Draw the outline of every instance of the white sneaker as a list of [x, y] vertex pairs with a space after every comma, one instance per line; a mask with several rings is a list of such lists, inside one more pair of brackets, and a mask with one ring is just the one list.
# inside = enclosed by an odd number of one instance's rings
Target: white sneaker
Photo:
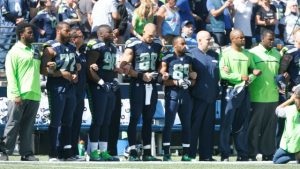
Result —
[[49, 158], [48, 161], [51, 162], [56, 162], [61, 161], [57, 158]]

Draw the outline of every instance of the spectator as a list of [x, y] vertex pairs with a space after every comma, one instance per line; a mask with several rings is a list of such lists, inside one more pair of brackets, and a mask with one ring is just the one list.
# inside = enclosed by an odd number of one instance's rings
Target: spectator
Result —
[[194, 32], [194, 28], [192, 22], [187, 20], [183, 22], [181, 26], [181, 38], [182, 36], [185, 40], [187, 46], [187, 50], [190, 47], [196, 47], [197, 45], [197, 41], [195, 40], [193, 32]]
[[129, 32], [130, 26], [128, 18], [129, 20], [129, 18], [125, 3], [126, 3], [126, 0], [117, 0], [119, 1], [117, 9], [120, 17], [121, 18], [117, 20], [116, 25], [116, 29], [114, 31], [114, 35], [116, 39], [117, 37], [117, 43], [120, 44], [124, 44], [127, 39], [129, 39], [130, 34]]
[[22, 0], [13, 0], [15, 1], [9, 0], [3, 0], [3, 4], [1, 6], [1, 12], [2, 16], [0, 19], [1, 26], [0, 27], [2, 27], [0, 30], [1, 37], [0, 38], [0, 71], [4, 71], [5, 67], [5, 58], [8, 51], [12, 45], [15, 41], [16, 36], [15, 35], [15, 26], [23, 22], [29, 18], [24, 17], [29, 10], [29, 9], [26, 2]]
[[98, 0], [94, 5], [92, 12], [92, 33], [96, 34], [97, 28], [98, 26], [103, 25], [105, 24], [110, 26], [114, 31], [115, 27], [115, 22], [120, 18], [118, 13], [117, 10], [118, 3], [114, 0]]
[[196, 0], [192, 0], [190, 1], [191, 5], [191, 8], [192, 12], [198, 16], [199, 16], [199, 19], [196, 19], [195, 22], [194, 27], [195, 25], [195, 31], [198, 32], [201, 30], [205, 30], [207, 22], [208, 13], [206, 5], [207, 1], [208, 0], [200, 0], [202, 1]]
[[38, 161], [39, 159], [34, 156], [33, 151], [33, 140], [32, 142], [33, 127], [38, 109], [41, 96], [40, 79], [40, 71], [41, 59], [40, 52], [36, 49], [33, 48], [32, 43], [34, 42], [33, 31], [33, 26], [26, 23], [22, 23], [17, 26], [16, 30], [19, 41], [16, 43], [8, 53], [6, 61], [6, 73], [8, 85], [7, 84], [8, 110], [8, 119], [4, 131], [3, 140], [4, 148], [0, 153], [0, 160], [8, 160], [8, 157], [6, 153], [11, 154], [14, 150], [17, 137], [19, 134], [20, 146], [19, 152], [21, 156], [21, 161]]
[[242, 31], [244, 33], [245, 37], [245, 47], [246, 49], [250, 49], [252, 46], [252, 37], [254, 33], [251, 28], [251, 22], [252, 10], [254, 3], [256, 3], [259, 1], [257, 0], [235, 0], [234, 2], [233, 0], [234, 8], [234, 29], [238, 29]]
[[81, 28], [82, 32], [85, 37], [85, 38], [89, 39], [89, 38], [91, 35], [92, 18], [91, 16], [93, 7], [93, 3], [92, 0], [80, 0], [78, 3], [81, 14], [82, 19], [81, 24]]
[[284, 37], [284, 42], [287, 44], [294, 44], [294, 39], [292, 35], [294, 30], [298, 29], [300, 26], [300, 15], [297, 1], [291, 0], [292, 1], [288, 1], [287, 4], [286, 9], [285, 16], [280, 20], [279, 27], [280, 32], [285, 32], [283, 33]]
[[183, 21], [187, 20], [191, 21], [194, 26], [195, 24], [194, 18], [195, 20], [199, 20], [201, 19], [198, 15], [194, 14], [192, 10], [191, 9], [189, 0], [177, 0], [176, 3], [176, 7], [179, 8], [179, 13], [181, 22], [179, 23], [182, 24], [183, 22]]
[[226, 46], [229, 42], [229, 35], [231, 31], [232, 27], [232, 22], [231, 18], [230, 9], [233, 5], [233, 0], [227, 0], [224, 4], [222, 0], [208, 0], [206, 5], [209, 12], [209, 18], [211, 25], [212, 33], [213, 39], [214, 37], [215, 42], [221, 46]]
[[260, 35], [266, 30], [275, 31], [275, 26], [277, 22], [276, 14], [276, 10], [275, 6], [271, 5], [270, 0], [260, 0], [260, 2], [255, 15], [255, 22], [257, 26], [258, 32], [259, 34], [256, 35], [256, 38], [259, 43], [260, 40]]
[[[275, 28], [275, 32], [276, 38], [282, 38], [282, 34], [281, 36], [278, 28], [279, 22], [283, 17], [284, 17], [286, 9], [286, 4], [286, 0], [272, 0], [271, 3], [271, 4], [275, 6], [276, 10], [276, 17], [278, 22], [276, 24]], [[287, 2], [290, 1], [296, 1], [294, 0], [288, 0]]]
[[135, 9], [132, 20], [132, 34], [139, 39], [143, 38], [142, 37], [143, 31], [144, 26], [148, 23], [153, 23], [154, 19], [154, 10], [152, 2], [149, 0], [145, 0], [143, 1], [142, 1], [138, 8]]
[[300, 162], [300, 134], [299, 136], [300, 128], [299, 116], [300, 108], [300, 86], [296, 86], [294, 90], [294, 92], [290, 99], [280, 105], [276, 108], [276, 116], [286, 118], [285, 123], [284, 132], [280, 143], [280, 147], [276, 152], [274, 156], [273, 161], [275, 164], [282, 164], [287, 163], [291, 160], [296, 159], [299, 164]]
[[72, 28], [79, 28], [81, 23], [81, 15], [80, 10], [78, 4], [76, 4], [76, 0], [66, 0], [66, 3], [61, 3], [58, 9], [58, 18], [59, 22], [63, 22], [61, 21], [68, 23], [71, 27]]
[[175, 6], [176, 4], [176, 0], [167, 0], [165, 5], [161, 6], [158, 11], [157, 14], [157, 29], [158, 35], [161, 41], [163, 46], [167, 44], [170, 45], [171, 45], [173, 40], [175, 37], [180, 35], [180, 16], [178, 10], [179, 9]]
[[278, 104], [279, 95], [277, 86], [274, 77], [278, 75], [280, 63], [281, 56], [277, 49], [273, 47], [275, 37], [274, 32], [267, 30], [261, 35], [262, 39], [261, 43], [257, 46], [251, 49], [250, 52], [254, 54], [253, 59], [257, 69], [261, 70], [263, 73], [252, 82], [249, 88], [250, 93], [251, 109], [252, 109], [250, 119], [249, 127], [248, 131], [249, 143], [249, 156], [252, 160], [256, 161], [256, 155], [259, 153], [263, 155], [262, 158], [263, 161], [268, 161], [272, 160], [275, 149], [276, 118], [275, 114], [274, 114], [276, 107]]
[[37, 13], [37, 15], [29, 22], [32, 24], [38, 25], [37, 26], [37, 30], [39, 34], [38, 41], [39, 42], [43, 43], [48, 41], [49, 40], [53, 40], [55, 37], [55, 29], [57, 22], [55, 14], [51, 12], [52, 6], [52, 1], [50, 0], [44, 0], [46, 1], [41, 1], [40, 4], [43, 9]]

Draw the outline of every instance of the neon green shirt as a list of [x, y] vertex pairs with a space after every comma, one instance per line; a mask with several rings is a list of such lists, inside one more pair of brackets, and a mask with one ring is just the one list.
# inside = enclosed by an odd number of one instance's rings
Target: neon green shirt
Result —
[[279, 52], [274, 48], [273, 48], [269, 51], [264, 48], [260, 43], [259, 45], [255, 47], [250, 50], [249, 51], [254, 54], [253, 59], [257, 69], [261, 70], [262, 74], [256, 78], [256, 80], [252, 82], [249, 88], [250, 94], [250, 98], [251, 102], [261, 102], [265, 103], [272, 102], [277, 102], [279, 98], [278, 88], [275, 81], [275, 77], [278, 73], [280, 62], [281, 57]]
[[300, 114], [297, 109], [295, 105], [291, 105], [280, 109], [282, 109], [279, 114], [277, 109], [276, 108], [276, 112], [279, 117], [286, 117], [284, 130], [280, 143], [280, 148], [281, 148], [290, 153], [295, 153], [300, 152]]
[[[254, 69], [255, 65], [252, 59], [252, 54], [248, 50], [244, 49], [243, 48], [241, 52], [235, 50], [230, 47], [226, 49], [221, 53], [220, 64], [219, 63], [220, 68], [220, 71], [221, 79], [227, 80], [229, 83], [234, 84], [238, 84], [242, 82], [241, 76], [244, 75], [249, 75], [248, 68], [250, 68]], [[225, 72], [223, 69], [224, 65], [225, 66], [229, 69], [229, 72]]]
[[133, 18], [131, 19], [135, 20], [135, 25], [132, 26], [135, 26], [134, 30], [140, 35], [144, 34], [143, 33], [144, 26], [149, 23], [153, 23], [154, 17], [152, 17], [148, 19], [141, 19], [138, 15], [134, 13], [133, 16]]
[[7, 81], [8, 82], [7, 89], [7, 97], [13, 101], [16, 97], [21, 97], [21, 99], [26, 100], [30, 100], [39, 101], [41, 97], [40, 74], [40, 69], [41, 59], [39, 53], [34, 54], [34, 50], [32, 48], [25, 46], [22, 42], [17, 42], [11, 49], [8, 53], [6, 57], [6, 62], [5, 62]]

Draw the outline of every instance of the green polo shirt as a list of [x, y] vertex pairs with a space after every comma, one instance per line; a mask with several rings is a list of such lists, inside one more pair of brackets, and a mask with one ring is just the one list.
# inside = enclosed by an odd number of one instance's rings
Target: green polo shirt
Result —
[[260, 44], [259, 45], [255, 47], [250, 50], [249, 51], [254, 54], [253, 59], [257, 69], [261, 70], [262, 74], [256, 78], [256, 80], [252, 82], [249, 88], [251, 101], [252, 102], [257, 102], [264, 103], [273, 102], [277, 102], [279, 98], [278, 89], [278, 88], [275, 81], [275, 77], [278, 73], [280, 62], [281, 57], [279, 52], [274, 48], [268, 51]]
[[[249, 75], [248, 68], [254, 69], [255, 65], [252, 59], [252, 54], [248, 50], [244, 49], [243, 48], [241, 52], [234, 50], [230, 47], [226, 49], [221, 53], [220, 64], [219, 63], [220, 68], [220, 71], [221, 79], [227, 80], [229, 83], [234, 84], [238, 84], [242, 82], [241, 76], [244, 75]], [[225, 66], [229, 69], [229, 72], [225, 72], [223, 69], [224, 65]]]
[[6, 57], [6, 62], [5, 62], [7, 81], [8, 82], [7, 89], [7, 96], [10, 100], [14, 100], [16, 97], [20, 97], [24, 100], [30, 100], [39, 101], [41, 97], [40, 74], [40, 69], [41, 59], [39, 53], [34, 51], [32, 48], [25, 46], [22, 42], [17, 42], [11, 49], [8, 53]]

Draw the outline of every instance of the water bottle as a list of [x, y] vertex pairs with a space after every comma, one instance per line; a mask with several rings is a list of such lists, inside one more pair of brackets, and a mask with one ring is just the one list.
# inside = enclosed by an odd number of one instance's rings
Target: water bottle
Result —
[[82, 140], [80, 140], [78, 144], [78, 148], [79, 156], [85, 156], [85, 142]]

